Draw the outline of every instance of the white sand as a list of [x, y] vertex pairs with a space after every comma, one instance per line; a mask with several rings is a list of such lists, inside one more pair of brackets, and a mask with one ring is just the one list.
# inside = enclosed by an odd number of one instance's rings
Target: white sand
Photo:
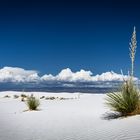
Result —
[[[23, 93], [21, 92], [10, 92], [0, 92], [0, 140], [140, 140], [140, 117], [139, 115], [131, 117], [108, 120], [103, 118], [104, 114], [109, 111], [104, 104], [104, 99], [105, 95], [101, 94], [82, 94], [80, 99], [67, 100], [52, 100], [54, 101], [49, 100], [41, 99], [40, 111], [34, 111], [22, 112], [27, 109], [25, 103], [20, 101], [20, 99], [13, 99], [14, 94], [18, 95]], [[49, 96], [55, 96], [72, 98], [78, 97], [78, 93], [72, 94], [74, 93], [45, 93], [31, 92], [38, 97], [41, 97], [42, 95]], [[12, 98], [2, 98], [6, 95], [10, 95]], [[24, 93], [28, 95], [32, 93]]]

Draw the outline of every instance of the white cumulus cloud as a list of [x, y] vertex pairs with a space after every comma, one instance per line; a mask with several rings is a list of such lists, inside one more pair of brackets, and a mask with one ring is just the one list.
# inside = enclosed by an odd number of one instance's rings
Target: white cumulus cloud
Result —
[[[103, 81], [101, 82], [110, 81], [123, 81], [125, 78], [125, 80], [129, 78], [128, 77], [127, 75], [118, 74], [112, 71], [111, 72], [107, 72], [103, 73], [100, 75], [95, 75], [95, 77], [91, 71], [89, 71], [81, 70], [76, 72], [72, 72], [71, 69], [67, 68], [65, 69], [64, 69], [59, 73], [57, 74], [59, 75], [54, 76], [50, 74], [48, 75], [44, 75], [41, 79], [45, 80], [46, 81], [52, 81], [50, 80], [57, 81], [72, 82], [94, 82]], [[137, 80], [137, 78], [134, 79]]]
[[1, 69], [0, 70], [0, 82], [31, 82], [36, 81], [40, 79], [40, 77], [39, 77], [37, 72], [32, 70], [25, 70], [21, 68], [13, 67], [5, 67]]
[[126, 75], [118, 74], [112, 71], [111, 72], [107, 72], [103, 73], [100, 75], [93, 76], [93, 79], [91, 80], [96, 81], [123, 81], [125, 78], [125, 80], [129, 77]]
[[72, 72], [70, 68], [63, 69], [61, 72], [54, 76], [55, 75], [50, 74], [46, 74], [42, 76], [39, 76], [37, 71], [31, 70], [26, 70], [21, 68], [13, 67], [5, 67], [1, 69], [0, 70], [0, 82], [35, 82], [50, 82], [48, 81], [55, 82], [89, 82], [106, 81], [123, 81], [123, 79], [127, 79], [129, 77], [125, 75], [123, 76], [112, 71], [110, 72], [102, 73], [101, 75], [97, 75], [93, 76], [93, 73], [90, 71], [86, 71], [82, 69], [82, 70], [76, 72]]
[[76, 81], [84, 82], [93, 80], [92, 79], [92, 72], [90, 71], [81, 70], [76, 72], [72, 72], [71, 69], [68, 68], [63, 70], [56, 76], [56, 79], [59, 81], [77, 82]]

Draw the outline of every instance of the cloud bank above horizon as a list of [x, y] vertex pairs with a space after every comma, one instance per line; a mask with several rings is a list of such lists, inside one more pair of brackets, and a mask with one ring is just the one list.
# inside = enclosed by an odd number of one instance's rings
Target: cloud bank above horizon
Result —
[[[123, 81], [123, 80], [128, 78], [128, 76], [126, 75], [118, 74], [112, 71], [110, 72], [106, 72], [99, 75], [95, 75], [95, 77], [91, 71], [87, 71], [82, 69], [80, 71], [74, 72], [69, 68], [64, 69], [60, 71], [61, 72], [56, 75], [48, 74], [42, 75], [44, 76], [39, 76], [39, 74], [37, 71], [33, 70], [26, 70], [22, 68], [14, 67], [4, 67], [0, 69], [0, 82], [3, 83], [9, 82], [16, 83], [51, 83], [66, 83], [86, 83], [91, 82], [89, 83], [96, 82], [105, 82], [110, 81], [108, 82], [115, 81], [119, 81], [117, 82]], [[135, 80], [138, 80], [136, 77]]]

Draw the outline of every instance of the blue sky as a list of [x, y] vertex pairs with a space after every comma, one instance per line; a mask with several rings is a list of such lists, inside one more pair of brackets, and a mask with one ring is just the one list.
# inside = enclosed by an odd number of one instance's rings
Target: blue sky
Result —
[[8, 66], [15, 67], [20, 67], [26, 69], [31, 69], [39, 71], [42, 75], [48, 73], [56, 74], [65, 68], [70, 68], [74, 71], [77, 71], [81, 69], [89, 70], [96, 74], [112, 70], [119, 73], [121, 68], [126, 74], [130, 67], [129, 46], [134, 24], [136, 26], [138, 46], [137, 50], [135, 68], [135, 75], [140, 78], [140, 73], [139, 69], [140, 65], [140, 49], [139, 45], [140, 39], [139, 32], [140, 34], [140, 10], [138, 1], [127, 1], [107, 0], [105, 3], [103, 0], [95, 1], [84, 0], [80, 1], [76, 0], [60, 1], [41, 1], [43, 0], [27, 1], [24, 0], [16, 1], [7, 0], [3, 2], [0, 1], [0, 67]]

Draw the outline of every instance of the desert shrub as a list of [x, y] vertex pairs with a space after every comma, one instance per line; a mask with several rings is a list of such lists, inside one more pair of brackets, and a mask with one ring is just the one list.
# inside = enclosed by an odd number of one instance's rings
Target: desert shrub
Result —
[[16, 99], [20, 97], [17, 95], [13, 95], [14, 99]]
[[61, 97], [58, 99], [63, 100], [69, 100], [74, 98], [67, 98]]
[[111, 93], [107, 94], [106, 100], [106, 104], [110, 107], [111, 110], [118, 112], [123, 116], [133, 115], [138, 114], [140, 113], [140, 95], [138, 90], [135, 86], [133, 82], [131, 80], [127, 80], [129, 81], [124, 82], [122, 86], [121, 91], [118, 93]]
[[35, 98], [32, 94], [31, 96], [28, 96], [26, 101], [27, 107], [28, 105], [29, 110], [37, 110], [37, 109], [40, 104], [40, 103], [39, 99]]
[[60, 100], [66, 100], [66, 98], [62, 97], [60, 97]]
[[53, 97], [47, 97], [44, 99], [49, 100], [55, 100], [56, 98], [52, 96]]
[[50, 100], [55, 100], [55, 97], [50, 97]]
[[21, 93], [21, 97], [26, 98], [27, 96], [28, 95], [22, 94]]
[[10, 98], [10, 96], [9, 95], [5, 95], [4, 98]]
[[46, 96], [41, 96], [40, 99], [44, 99], [45, 97]]

